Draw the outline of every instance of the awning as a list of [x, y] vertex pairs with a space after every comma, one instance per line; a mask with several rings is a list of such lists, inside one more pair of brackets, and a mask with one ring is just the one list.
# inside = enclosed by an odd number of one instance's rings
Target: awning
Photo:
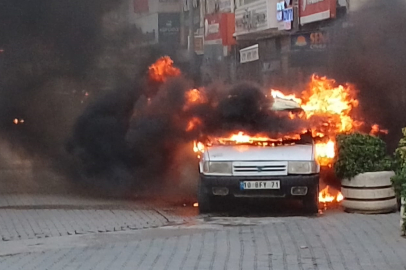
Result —
[[240, 50], [240, 63], [245, 63], [254, 61], [259, 60], [259, 55], [258, 44], [251, 46]]

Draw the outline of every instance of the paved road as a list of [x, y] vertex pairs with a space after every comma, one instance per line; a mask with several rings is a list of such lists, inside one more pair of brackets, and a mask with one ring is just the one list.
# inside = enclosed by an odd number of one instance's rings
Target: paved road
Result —
[[197, 216], [195, 209], [187, 207], [182, 209], [193, 214], [185, 217], [176, 214], [176, 209], [162, 208], [139, 202], [118, 202], [90, 200], [71, 197], [19, 195], [0, 195], [0, 233], [5, 241], [0, 241], [0, 269], [107, 269], [162, 269], [166, 270], [179, 269], [233, 269], [332, 269], [395, 270], [406, 269], [406, 239], [400, 238], [398, 213], [383, 215], [366, 215], [348, 214], [338, 210], [330, 210], [317, 217], [292, 216], [288, 217], [257, 217]]
[[197, 208], [165, 205], [142, 201], [115, 201], [90, 199], [53, 193], [50, 189], [52, 182], [62, 192], [65, 188], [55, 181], [43, 183], [36, 181], [42, 177], [30, 178], [31, 172], [18, 169], [20, 181], [10, 181], [16, 178], [16, 170], [2, 171], [0, 179], [0, 270], [35, 269], [45, 270], [78, 269], [112, 270], [121, 269], [159, 270], [198, 269], [227, 270], [244, 269], [305, 270], [309, 269], [358, 270], [406, 270], [406, 239], [400, 238], [399, 213], [383, 215], [361, 215], [344, 213], [338, 209], [328, 210], [318, 217], [292, 216], [281, 216], [281, 212], [246, 215], [254, 205], [246, 204], [241, 210], [209, 216], [197, 216]]

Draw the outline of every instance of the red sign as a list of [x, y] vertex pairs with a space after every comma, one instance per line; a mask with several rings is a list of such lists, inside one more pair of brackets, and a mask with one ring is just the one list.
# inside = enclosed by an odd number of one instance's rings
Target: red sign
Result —
[[222, 17], [220, 13], [215, 14], [207, 15], [206, 14], [205, 21], [205, 42], [208, 43], [213, 43], [217, 41], [221, 44], [222, 43], [221, 22], [221, 17]]
[[205, 16], [205, 35], [204, 39], [206, 44], [221, 44], [225, 46], [234, 44], [234, 40], [233, 35], [235, 31], [235, 18], [234, 13], [218, 13]]
[[331, 18], [335, 18], [336, 14], [336, 0], [300, 0], [299, 15], [301, 25], [309, 23], [323, 20]]

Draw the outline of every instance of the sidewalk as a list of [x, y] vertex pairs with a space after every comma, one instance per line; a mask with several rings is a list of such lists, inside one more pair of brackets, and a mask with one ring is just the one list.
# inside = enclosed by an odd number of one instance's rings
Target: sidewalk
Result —
[[72, 196], [52, 195], [12, 194], [6, 195], [4, 194], [0, 196], [0, 240], [7, 241], [26, 239], [55, 237], [59, 236], [106, 232], [133, 230], [158, 227], [168, 224], [179, 223], [185, 222], [182, 218], [174, 216], [170, 213], [140, 202], [116, 201], [112, 200], [90, 199]]

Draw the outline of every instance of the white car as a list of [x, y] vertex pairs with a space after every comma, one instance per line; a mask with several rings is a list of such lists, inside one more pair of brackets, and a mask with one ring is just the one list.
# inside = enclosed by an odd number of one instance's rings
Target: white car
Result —
[[[306, 209], [314, 214], [318, 212], [319, 177], [320, 167], [316, 161], [315, 144], [310, 134], [303, 134], [300, 140], [283, 142], [276, 146], [265, 146], [252, 143], [235, 144], [214, 143], [202, 153], [199, 164], [200, 177], [198, 187], [198, 202], [200, 213], [211, 212], [214, 197], [223, 197], [232, 196], [240, 198], [293, 198], [302, 200]], [[272, 110], [295, 110], [300, 109], [300, 105], [291, 100], [275, 99]]]

